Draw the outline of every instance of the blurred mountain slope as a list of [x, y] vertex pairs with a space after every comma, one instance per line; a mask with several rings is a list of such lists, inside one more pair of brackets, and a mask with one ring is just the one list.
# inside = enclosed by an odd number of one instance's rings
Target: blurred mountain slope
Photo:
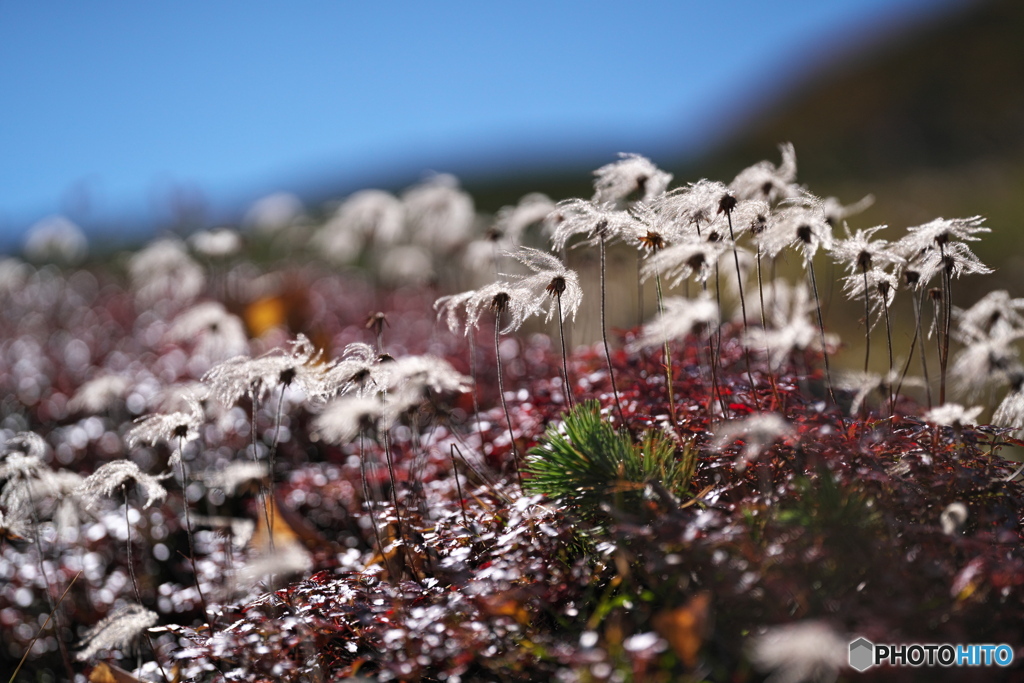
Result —
[[1024, 291], [1024, 125], [1024, 1], [995, 0], [988, 2], [974, 2], [845, 61], [817, 71], [767, 109], [756, 111], [725, 143], [681, 172], [684, 178], [696, 174], [728, 180], [739, 169], [761, 158], [778, 161], [777, 144], [785, 140], [795, 143], [799, 164], [799, 179], [818, 195], [833, 195], [850, 204], [868, 193], [876, 196], [875, 206], [850, 221], [858, 227], [884, 223], [896, 228], [894, 238], [906, 227], [939, 217], [985, 215], [994, 232], [978, 245], [979, 256], [1001, 271], [994, 282], [987, 279], [976, 286]]
[[1018, 0], [999, 0], [990, 2], [976, 2], [878, 46], [875, 51], [852, 56], [849, 60], [812, 75], [770, 110], [757, 112], [724, 148], [713, 153], [716, 164], [743, 165], [784, 139], [794, 142], [804, 166], [821, 179], [904, 177], [924, 169], [954, 169], [982, 161], [996, 162], [1012, 156], [1019, 159], [1024, 146], [1024, 4]]
[[[1024, 103], [1024, 0], [975, 1], [895, 31], [816, 68], [782, 93], [739, 100], [735, 106], [748, 108], [746, 117], [723, 111], [725, 119], [740, 122], [706, 153], [696, 158], [658, 159], [681, 183], [707, 177], [728, 181], [741, 169], [763, 158], [778, 163], [778, 143], [794, 142], [799, 162], [799, 180], [820, 196], [835, 196], [850, 204], [871, 193], [877, 201], [868, 211], [851, 219], [852, 228], [885, 223], [893, 227], [889, 239], [897, 238], [905, 227], [944, 217], [984, 215], [993, 231], [976, 249], [985, 262], [1000, 270], [996, 278], [964, 282], [969, 298], [996, 287], [1024, 293]], [[543, 191], [556, 198], [591, 194], [590, 174], [597, 165], [571, 173], [565, 167], [467, 182], [481, 209], [492, 210], [530, 191]]]

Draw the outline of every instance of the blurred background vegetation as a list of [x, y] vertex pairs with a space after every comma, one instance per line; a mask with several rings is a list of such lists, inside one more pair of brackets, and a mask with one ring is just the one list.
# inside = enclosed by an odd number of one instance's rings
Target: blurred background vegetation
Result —
[[[976, 248], [983, 261], [998, 270], [994, 276], [967, 278], [956, 286], [955, 303], [966, 306], [991, 289], [1007, 288], [1014, 296], [1023, 293], [1024, 250], [1020, 249], [1020, 223], [1024, 214], [1024, 40], [1024, 4], [1018, 0], [970, 0], [958, 3], [936, 3], [933, 13], [919, 7], [914, 20], [877, 28], [873, 34], [823, 36], [820, 63], [797, 65], [734, 97], [736, 105], [708, 138], [695, 146], [669, 135], [652, 149], [619, 149], [644, 154], [675, 175], [674, 186], [706, 177], [728, 182], [739, 170], [762, 159], [778, 162], [778, 143], [794, 142], [799, 165], [798, 180], [819, 196], [835, 196], [848, 205], [870, 194], [876, 199], [870, 209], [850, 219], [852, 229], [887, 223], [892, 229], [880, 236], [896, 240], [906, 227], [940, 217], [985, 216], [993, 231]], [[557, 146], [532, 152], [507, 150], [510, 159], [466, 160], [442, 169], [456, 174], [481, 213], [492, 214], [530, 192], [542, 192], [555, 199], [592, 195], [592, 170], [615, 159], [604, 152], [581, 151], [577, 140], [572, 153], [561, 154]], [[169, 230], [186, 233], [226, 222], [212, 217], [202, 190], [183, 185], [167, 190], [171, 217], [158, 226], [135, 231], [134, 236]], [[610, 289], [610, 325], [623, 328], [637, 324], [635, 256], [621, 248], [611, 254], [612, 272], [619, 272], [619, 282]], [[334, 181], [327, 172], [297, 193], [312, 215], [326, 215], [326, 206], [356, 189], [350, 178]], [[363, 182], [397, 192], [421, 178], [422, 167], [370, 177]], [[831, 316], [828, 322], [852, 346], [862, 339], [855, 306]], [[590, 292], [597, 289], [595, 268], [586, 266], [591, 256], [578, 249], [571, 256]], [[597, 320], [586, 315], [574, 332], [576, 342], [597, 339]], [[124, 246], [126, 233], [108, 229], [106, 242], [90, 248]], [[825, 293], [832, 305], [843, 296], [835, 285]], [[246, 207], [239, 207], [227, 222], [240, 223]], [[906, 298], [897, 301], [897, 317], [910, 309]], [[648, 286], [645, 309], [653, 311], [653, 287]]]
[[[675, 175], [677, 184], [705, 177], [728, 182], [741, 169], [763, 158], [778, 162], [777, 144], [788, 140], [796, 145], [799, 181], [819, 196], [836, 196], [848, 205], [870, 194], [876, 200], [868, 210], [849, 219], [851, 229], [890, 225], [879, 237], [898, 240], [905, 228], [941, 217], [985, 216], [993, 231], [977, 245], [976, 253], [997, 272], [990, 276], [966, 278], [956, 284], [955, 303], [965, 307], [993, 289], [1008, 289], [1014, 297], [1024, 294], [1024, 44], [1024, 3], [1014, 0], [974, 2], [957, 11], [885, 36], [814, 69], [781, 96], [753, 103], [735, 130], [700, 156], [658, 162]], [[590, 173], [584, 167], [568, 175], [546, 175], [541, 167], [536, 173], [484, 183], [465, 182], [483, 210], [513, 202], [527, 191], [543, 191], [554, 197], [590, 196]], [[831, 316], [829, 323], [852, 347], [863, 341], [854, 308], [845, 308], [853, 316]], [[612, 293], [628, 309], [630, 285], [626, 280]], [[625, 326], [632, 324], [629, 312], [621, 310], [613, 322]], [[910, 311], [909, 301], [897, 297], [897, 317]], [[860, 351], [844, 354], [855, 367]], [[832, 298], [842, 297], [837, 286]]]

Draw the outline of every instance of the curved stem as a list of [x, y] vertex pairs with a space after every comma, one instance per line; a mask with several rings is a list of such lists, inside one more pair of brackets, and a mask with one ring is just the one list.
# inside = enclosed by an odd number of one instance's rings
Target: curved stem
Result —
[[[73, 577], [48, 615], [48, 616], [26, 648], [24, 653], [13, 673], [9, 679], [9, 683], [14, 683], [19, 672], [30, 654], [35, 643], [49, 624], [51, 620], [55, 620], [55, 614], [56, 610], [62, 603], [67, 594], [84, 570], [80, 569], [77, 574]], [[73, 673], [69, 667], [69, 673]], [[68, 680], [74, 680], [73, 677]]]
[[[255, 464], [259, 465], [258, 456], [257, 431], [258, 400], [255, 386], [252, 391], [251, 441], [252, 449], [252, 456]], [[265, 485], [261, 480], [260, 487], [260, 496], [262, 500], [264, 512], [264, 518], [266, 523], [271, 553], [274, 549], [273, 534], [273, 527], [271, 523], [270, 506]]]
[[[902, 386], [907, 376], [917, 345], [918, 340], [921, 336], [920, 315], [920, 305], [918, 299], [912, 295], [915, 311], [915, 331], [910, 346], [907, 358], [900, 376], [899, 382], [896, 387], [894, 393], [897, 395], [901, 394]], [[927, 364], [924, 358], [925, 345], [922, 340], [921, 347], [922, 361], [924, 364], [924, 378], [928, 394], [929, 408], [931, 408], [931, 403], [930, 388], [928, 384], [927, 371]]]
[[374, 510], [374, 502], [371, 495], [366, 472], [366, 457], [364, 441], [365, 437], [365, 430], [361, 429], [359, 433], [359, 449], [360, 471], [362, 481], [364, 498], [366, 503], [376, 543], [389, 576], [394, 577], [380, 534], [379, 527]]
[[134, 569], [131, 536], [131, 529], [129, 515], [129, 508], [127, 487], [123, 486], [126, 528], [127, 540], [126, 544], [127, 554], [127, 563], [132, 584], [138, 604], [142, 606], [141, 592]]
[[389, 430], [385, 428], [383, 431], [383, 439], [385, 451], [386, 461], [388, 467], [391, 486], [392, 501], [395, 507], [395, 512], [398, 539], [402, 539], [402, 520], [397, 495], [398, 482], [395, 471], [392, 453]]
[[946, 260], [944, 246], [940, 244], [940, 253], [942, 257], [943, 309], [943, 319], [940, 351], [939, 355], [940, 371], [940, 391], [939, 402], [940, 406], [945, 404], [945, 400], [950, 339], [950, 328], [952, 307], [951, 300], [951, 276], [949, 270], [946, 266]]
[[195, 560], [195, 548], [190, 515], [189, 503], [187, 495], [187, 480], [183, 457], [183, 437], [178, 436], [178, 457], [183, 499], [183, 507], [187, 537], [189, 548], [189, 558], [193, 573], [195, 586], [197, 590], [204, 615], [212, 635], [214, 631], [214, 623], [209, 613], [206, 601], [200, 585], [200, 579]]
[[599, 239], [600, 267], [600, 289], [601, 293], [600, 308], [600, 319], [603, 344], [615, 403], [621, 425], [625, 425], [624, 414], [621, 405], [614, 375], [607, 335], [606, 312], [606, 250], [605, 239], [602, 232]]
[[895, 401], [896, 397], [892, 384], [894, 372], [894, 364], [892, 343], [891, 330], [891, 323], [889, 313], [889, 307], [886, 293], [880, 293], [886, 324], [888, 355], [889, 366], [886, 383], [890, 401], [890, 416], [895, 417]]
[[466, 332], [469, 340], [470, 364], [470, 371], [473, 382], [472, 397], [473, 406], [478, 433], [481, 441], [481, 447], [485, 440], [482, 427], [478, 394], [478, 386], [476, 366], [476, 328], [472, 328]]
[[817, 318], [821, 342], [824, 365], [828, 393], [833, 405], [838, 405], [834, 392], [831, 376], [828, 349], [824, 330], [823, 319], [814, 270], [813, 261], [809, 260], [807, 262], [808, 274], [811, 281], [813, 293], [815, 298]]
[[[934, 298], [932, 299], [933, 327], [935, 331], [935, 336], [937, 357], [941, 368], [942, 352], [942, 306], [941, 302]], [[942, 406], [944, 396], [940, 396], [939, 406]], [[944, 291], [944, 284], [942, 288]]]
[[864, 373], [867, 373], [869, 369], [870, 345], [870, 331], [871, 327], [870, 320], [869, 295], [867, 272], [866, 266], [862, 264], [862, 268], [864, 295], [865, 316], [864, 320], [865, 328], [865, 344]]
[[[715, 391], [718, 395], [719, 401], [724, 419], [729, 419], [730, 417], [722, 391], [721, 385], [718, 381], [718, 370], [722, 368], [721, 349], [721, 326], [709, 329], [709, 343], [711, 347], [713, 383], [715, 387]], [[716, 261], [715, 268], [715, 282], [716, 302], [719, 312], [719, 316], [721, 316], [720, 271]]]
[[[736, 273], [738, 290], [740, 301], [743, 326], [743, 330], [746, 331], [748, 326], [742, 275], [738, 255], [738, 251], [735, 244], [735, 239], [731, 217], [731, 211], [726, 212], [730, 234], [730, 238], [733, 242], [732, 250], [734, 258], [734, 262]], [[757, 395], [756, 386], [752, 373], [750, 354], [749, 347], [745, 343], [743, 346], [747, 374], [752, 398], [756, 409], [760, 412], [761, 408], [760, 401]]]
[[922, 313], [921, 311], [923, 299], [927, 292], [923, 288], [920, 297], [914, 299], [916, 326], [917, 330], [916, 335], [920, 340], [922, 369], [926, 392], [927, 402], [929, 410], [933, 407], [933, 403], [930, 380], [930, 374], [928, 368], [926, 356], [926, 345], [923, 337], [922, 322]]
[[[669, 339], [666, 338], [663, 349], [665, 371], [666, 373], [666, 392], [668, 397], [671, 425], [675, 426], [677, 422], [677, 413], [674, 400], [674, 379], [673, 364]], [[660, 316], [664, 316], [663, 293], [662, 284], [660, 278], [660, 273], [656, 271], [655, 276], [658, 307]]]
[[[282, 386], [280, 390], [275, 420], [274, 437], [268, 456], [268, 486], [270, 495], [273, 499], [275, 487], [275, 457], [279, 442], [283, 412], [283, 406], [284, 392], [286, 387]], [[271, 509], [271, 529], [274, 521], [273, 515], [276, 511], [276, 506]]]
[[565, 337], [564, 332], [564, 325], [562, 313], [561, 292], [557, 292], [556, 296], [558, 321], [560, 342], [561, 345], [564, 387], [567, 404], [571, 410], [574, 406], [574, 398], [567, 365], [567, 354]]
[[[715, 354], [714, 335], [714, 328], [709, 326], [707, 330], [707, 341], [711, 379], [711, 392], [708, 398], [707, 411], [708, 423], [710, 428], [714, 421], [714, 403], [717, 395], [723, 417], [728, 419], [727, 409], [719, 387], [717, 370], [718, 366]], [[705, 279], [701, 281], [703, 293], [707, 295], [707, 283]]]
[[39, 570], [44, 582], [44, 591], [46, 595], [47, 601], [55, 620], [55, 630], [64, 665], [70, 681], [74, 679], [74, 674], [66, 644], [60, 632], [61, 626], [58, 608], [59, 603], [55, 603], [51, 591], [51, 584], [49, 576], [46, 570], [39, 530], [39, 523], [30, 480], [26, 477], [24, 481], [28, 497], [29, 509], [33, 525], [33, 539], [37, 550]]
[[[761, 324], [763, 333], [767, 331], [765, 306], [763, 289], [762, 264], [760, 243], [756, 241], [756, 260]], [[765, 336], [766, 367], [773, 396], [775, 403], [779, 410], [783, 410], [774, 371], [772, 368], [771, 355], [767, 340]]]
[[[716, 302], [719, 312], [720, 320], [722, 315], [722, 305], [720, 279], [720, 269], [719, 264], [716, 259], [715, 266], [715, 290]], [[716, 333], [716, 353], [720, 368], [722, 365], [721, 351], [722, 339], [722, 330], [720, 325]]]
[[507, 404], [505, 397], [502, 365], [499, 345], [501, 324], [501, 312], [497, 311], [495, 317], [495, 322], [494, 341], [497, 371], [500, 398], [506, 419], [513, 456], [513, 460], [517, 479], [522, 488], [522, 477], [519, 465], [519, 455], [515, 440], [514, 432]]
[[[131, 576], [131, 584], [135, 591], [135, 597], [140, 607], [142, 604], [142, 594], [138, 587], [138, 580], [135, 576], [135, 565], [132, 561], [131, 552], [131, 522], [128, 518], [128, 486], [123, 486], [125, 497], [125, 525], [128, 535], [128, 572]], [[164, 678], [165, 683], [170, 683], [170, 679], [164, 669], [164, 665], [160, 659], [160, 653], [157, 649], [157, 645], [154, 643], [149, 631], [146, 630], [141, 633], [145, 638], [146, 642], [150, 643], [150, 647], [153, 651], [153, 657], [160, 669], [160, 673]]]
[[454, 455], [457, 448], [456, 444], [452, 443], [450, 446], [450, 457], [453, 475], [456, 483], [462, 515], [463, 523], [467, 530], [471, 529], [466, 512], [465, 499], [462, 490]]

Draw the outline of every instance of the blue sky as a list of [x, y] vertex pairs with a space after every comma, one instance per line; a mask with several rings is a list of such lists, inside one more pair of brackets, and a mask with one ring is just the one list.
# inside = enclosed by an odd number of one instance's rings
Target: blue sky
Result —
[[829, 54], [909, 18], [955, 4], [959, 0], [726, 0], [719, 2], [433, 2], [261, 1], [31, 2], [0, 0], [0, 235], [8, 242], [39, 218], [59, 211], [86, 225], [160, 219], [172, 187], [198, 189], [214, 209], [235, 206], [276, 189], [301, 190], [326, 178], [373, 183], [400, 171], [498, 167], [512, 159], [549, 155], [554, 165], [566, 154], [583, 150], [598, 156], [633, 150], [658, 160], [659, 150], [695, 148], [721, 132], [721, 125]]

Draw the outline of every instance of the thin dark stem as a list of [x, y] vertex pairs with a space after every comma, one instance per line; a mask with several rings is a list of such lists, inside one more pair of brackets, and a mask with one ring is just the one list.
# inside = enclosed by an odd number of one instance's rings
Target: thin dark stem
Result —
[[[720, 317], [722, 314], [722, 306], [720, 280], [720, 270], [718, 262], [716, 260], [715, 267], [715, 289], [716, 303]], [[716, 340], [716, 352], [720, 367], [722, 364], [721, 353], [722, 335], [721, 326], [717, 327]]]
[[127, 540], [126, 544], [127, 554], [127, 562], [130, 576], [138, 604], [142, 605], [141, 591], [138, 583], [134, 568], [131, 537], [131, 528], [129, 516], [129, 508], [127, 486], [123, 487], [124, 499], [126, 528]]
[[[748, 323], [743, 285], [743, 280], [739, 262], [738, 253], [735, 243], [735, 239], [731, 217], [731, 211], [726, 211], [730, 234], [730, 238], [733, 242], [732, 250], [734, 258], [734, 262], [737, 278], [737, 284], [741, 307], [741, 311], [744, 333], [748, 328]], [[757, 388], [752, 373], [750, 353], [749, 347], [743, 344], [747, 375], [751, 392], [751, 396], [754, 402], [756, 408], [760, 413], [761, 407], [757, 392]]]
[[573, 392], [567, 365], [567, 352], [564, 331], [564, 325], [562, 313], [561, 292], [557, 292], [556, 295], [558, 321], [560, 342], [561, 346], [564, 389], [567, 403], [571, 410], [574, 405], [574, 401]]
[[[918, 301], [912, 294], [915, 310], [915, 331], [910, 346], [907, 358], [900, 376], [899, 382], [896, 387], [894, 392], [897, 396], [901, 393], [903, 384], [907, 376], [917, 345], [921, 330], [919, 317], [920, 313]], [[923, 355], [925, 347], [922, 342], [921, 349]], [[927, 377], [925, 377], [926, 385], [927, 387]]]
[[155, 662], [160, 670], [162, 678], [166, 683], [170, 683], [170, 679], [167, 674], [161, 661], [159, 653], [147, 629], [142, 632], [147, 641], [153, 653]]
[[361, 475], [364, 497], [367, 507], [375, 540], [386, 569], [390, 577], [394, 577], [380, 534], [379, 527], [374, 510], [374, 502], [370, 492], [368, 480], [366, 473], [365, 430], [361, 429], [359, 433], [359, 454]]
[[206, 600], [200, 585], [200, 579], [195, 560], [195, 548], [190, 515], [189, 503], [187, 495], [187, 480], [183, 457], [183, 437], [178, 436], [178, 449], [179, 471], [181, 478], [184, 517], [189, 549], [189, 558], [193, 573], [195, 585], [203, 611], [204, 616], [210, 629], [210, 634], [214, 633], [214, 623], [209, 613]]
[[[274, 438], [268, 456], [268, 487], [270, 496], [273, 498], [276, 484], [275, 479], [275, 466], [276, 454], [279, 443], [281, 424], [283, 416], [283, 403], [285, 387], [281, 386], [275, 420]], [[271, 529], [274, 521], [273, 516], [277, 508], [271, 508]]]
[[606, 311], [606, 250], [605, 239], [602, 232], [599, 239], [600, 269], [600, 289], [601, 293], [600, 308], [600, 319], [603, 344], [616, 407], [621, 425], [626, 425], [615, 380], [607, 334]]
[[862, 264], [863, 283], [864, 291], [865, 319], [865, 346], [864, 373], [867, 373], [869, 369], [870, 347], [871, 342], [870, 333], [871, 326], [870, 321], [869, 292], [866, 265]]
[[[763, 289], [762, 268], [761, 249], [759, 241], [756, 245], [756, 261], [761, 324], [763, 333], [767, 331], [765, 303]], [[766, 365], [772, 392], [776, 406], [781, 410], [782, 408], [774, 371], [771, 366], [771, 354], [768, 346], [767, 337], [765, 337], [765, 343]]]
[[[723, 415], [728, 420], [730, 416], [722, 392], [721, 386], [717, 380], [717, 370], [722, 368], [721, 348], [722, 336], [721, 326], [719, 325], [714, 330], [714, 348], [712, 352], [712, 356], [713, 370], [716, 374], [714, 381], [717, 387], [717, 391]], [[720, 280], [720, 272], [718, 263], [716, 261], [715, 268], [715, 283], [716, 303], [720, 316], [722, 310], [721, 303]]]
[[501, 324], [501, 312], [497, 310], [495, 318], [494, 344], [495, 350], [498, 382], [500, 399], [505, 414], [513, 455], [513, 459], [517, 480], [522, 488], [522, 477], [519, 465], [519, 454], [515, 441], [515, 437], [510, 415], [505, 397], [502, 365], [499, 345]]
[[57, 639], [65, 668], [70, 680], [74, 680], [74, 673], [69, 655], [67, 651], [67, 646], [60, 632], [60, 615], [57, 611], [59, 603], [55, 603], [51, 592], [51, 583], [46, 569], [39, 531], [39, 522], [36, 511], [36, 507], [30, 481], [26, 478], [24, 482], [28, 499], [30, 513], [33, 525], [33, 537], [37, 552], [40, 575], [43, 579], [47, 601], [56, 621], [55, 628]]
[[[419, 412], [415, 411], [409, 417], [411, 424], [411, 436], [413, 452], [415, 455], [409, 468], [408, 480], [413, 484], [413, 492], [418, 494], [418, 502], [422, 520], [430, 520], [430, 512], [427, 505], [427, 496], [425, 488], [422, 484], [423, 479], [421, 475], [427, 455], [422, 446], [420, 417]], [[429, 396], [429, 388], [427, 392]]]
[[930, 380], [930, 374], [928, 368], [926, 356], [927, 356], [925, 342], [923, 337], [921, 305], [926, 294], [926, 290], [922, 289], [920, 296], [914, 300], [916, 326], [917, 330], [915, 336], [920, 339], [922, 368], [925, 385], [927, 402], [929, 410], [933, 407], [933, 401]]
[[[667, 337], [663, 346], [664, 364], [666, 375], [666, 391], [669, 404], [671, 425], [675, 426], [677, 422], [677, 413], [674, 400], [674, 379], [673, 364], [670, 343]], [[660, 273], [656, 271], [655, 276], [658, 307], [660, 316], [664, 316], [663, 293], [662, 284], [660, 278]]]
[[[943, 311], [940, 302], [937, 300], [933, 299], [933, 326], [936, 332], [936, 344], [937, 356], [941, 369], [942, 359], [942, 329], [943, 331], [942, 315]], [[943, 405], [944, 392], [940, 395], [939, 406]], [[944, 284], [942, 289], [944, 290]]]
[[[9, 679], [9, 683], [13, 683], [22, 667], [27, 659], [35, 643], [49, 624], [51, 620], [55, 620], [56, 609], [59, 608], [67, 594], [84, 570], [80, 570], [71, 580], [50, 612], [47, 618], [29, 643], [18, 665]], [[73, 676], [70, 680], [74, 680]]]
[[476, 367], [476, 342], [475, 337], [476, 329], [472, 328], [466, 332], [469, 340], [470, 354], [470, 371], [473, 382], [472, 397], [476, 426], [482, 445], [484, 442], [484, 437], [481, 420], [478, 393], [478, 387]]
[[[252, 449], [252, 456], [255, 464], [259, 464], [258, 456], [257, 429], [258, 400], [255, 386], [252, 391], [251, 441]], [[262, 500], [265, 521], [267, 528], [270, 549], [272, 553], [274, 548], [273, 535], [273, 528], [271, 522], [270, 505], [265, 484], [261, 480], [260, 485], [260, 496]]]
[[[497, 491], [495, 480], [483, 471], [472, 464], [462, 453], [461, 449], [455, 449], [463, 463], [465, 468], [479, 479]], [[456, 438], [467, 450], [472, 449], [470, 445], [456, 433], [452, 433]], [[497, 495], [507, 502], [511, 502], [510, 499], [499, 492]]]
[[[278, 413], [274, 419], [273, 426], [273, 440], [270, 444], [270, 452], [267, 456], [267, 486], [269, 489], [269, 495], [273, 497], [274, 479], [274, 458], [278, 453], [278, 444], [281, 439], [281, 422], [284, 411], [285, 395], [285, 387], [282, 387], [278, 399]], [[270, 537], [270, 549], [273, 550], [273, 530], [274, 516], [279, 509], [274, 506], [268, 506], [267, 527]]]
[[453, 474], [456, 483], [464, 526], [469, 530], [470, 528], [467, 515], [464, 496], [463, 496], [454, 454], [457, 449], [456, 444], [452, 443], [450, 449], [450, 456]]
[[[715, 330], [709, 327], [708, 332], [708, 345], [711, 358], [712, 394], [709, 398], [708, 407], [708, 413], [709, 427], [713, 421], [713, 409], [714, 397], [717, 394], [720, 405], [724, 418], [728, 419], [728, 414], [724, 400], [717, 379], [717, 367], [718, 361], [714, 342], [715, 338]], [[693, 221], [697, 232], [698, 238], [702, 237], [699, 221]], [[702, 280], [702, 289], [705, 294], [707, 293], [707, 284], [706, 280]], [[718, 280], [717, 276], [718, 272], [717, 263], [716, 265], [716, 293]], [[720, 301], [720, 295], [718, 299], [719, 312], [721, 312]], [[720, 334], [718, 338], [720, 342]]]
[[[123, 486], [127, 540], [126, 544], [127, 552], [127, 562], [132, 583], [138, 604], [142, 605], [141, 593], [134, 567], [132, 552], [131, 527], [129, 516], [129, 510], [127, 486]], [[160, 660], [160, 655], [153, 642], [148, 630], [144, 630], [143, 634], [153, 652], [154, 657], [165, 683], [171, 682]]]
[[942, 272], [943, 292], [943, 321], [939, 359], [940, 365], [940, 392], [939, 401], [940, 405], [944, 405], [945, 401], [950, 338], [950, 326], [952, 309], [951, 298], [951, 275], [949, 269], [945, 267], [946, 261], [944, 246], [940, 244], [940, 250], [943, 266]]
[[889, 393], [890, 405], [890, 416], [895, 417], [895, 404], [896, 396], [893, 390], [892, 382], [894, 375], [894, 362], [889, 307], [886, 293], [880, 293], [885, 319], [886, 325], [888, 356], [889, 365], [886, 384]]
[[[707, 410], [709, 427], [714, 423], [714, 414], [713, 407], [716, 395], [717, 396], [724, 419], [728, 419], [728, 415], [725, 403], [720, 390], [717, 371], [718, 367], [715, 352], [715, 346], [714, 341], [715, 337], [713, 328], [709, 326], [707, 332], [707, 338], [708, 352], [710, 359], [710, 366], [712, 389], [710, 396], [708, 398], [708, 405]], [[707, 294], [707, 281], [703, 279], [701, 283], [704, 295]]]
[[835, 396], [831, 377], [829, 357], [824, 329], [822, 313], [814, 269], [812, 260], [808, 259], [807, 264], [808, 274], [811, 281], [813, 294], [815, 298], [817, 318], [819, 329], [828, 392], [833, 405], [838, 405]]
[[391, 493], [392, 501], [395, 507], [395, 511], [397, 531], [397, 536], [401, 541], [402, 537], [402, 522], [397, 495], [398, 481], [395, 471], [390, 440], [389, 429], [383, 429], [383, 440], [384, 444], [386, 461], [388, 468], [391, 485]]
[[[571, 327], [563, 332], [566, 338], [566, 345], [570, 348], [574, 348], [573, 339], [573, 328]], [[561, 261], [565, 264], [568, 264], [568, 256], [566, 248], [563, 246], [559, 253]]]

